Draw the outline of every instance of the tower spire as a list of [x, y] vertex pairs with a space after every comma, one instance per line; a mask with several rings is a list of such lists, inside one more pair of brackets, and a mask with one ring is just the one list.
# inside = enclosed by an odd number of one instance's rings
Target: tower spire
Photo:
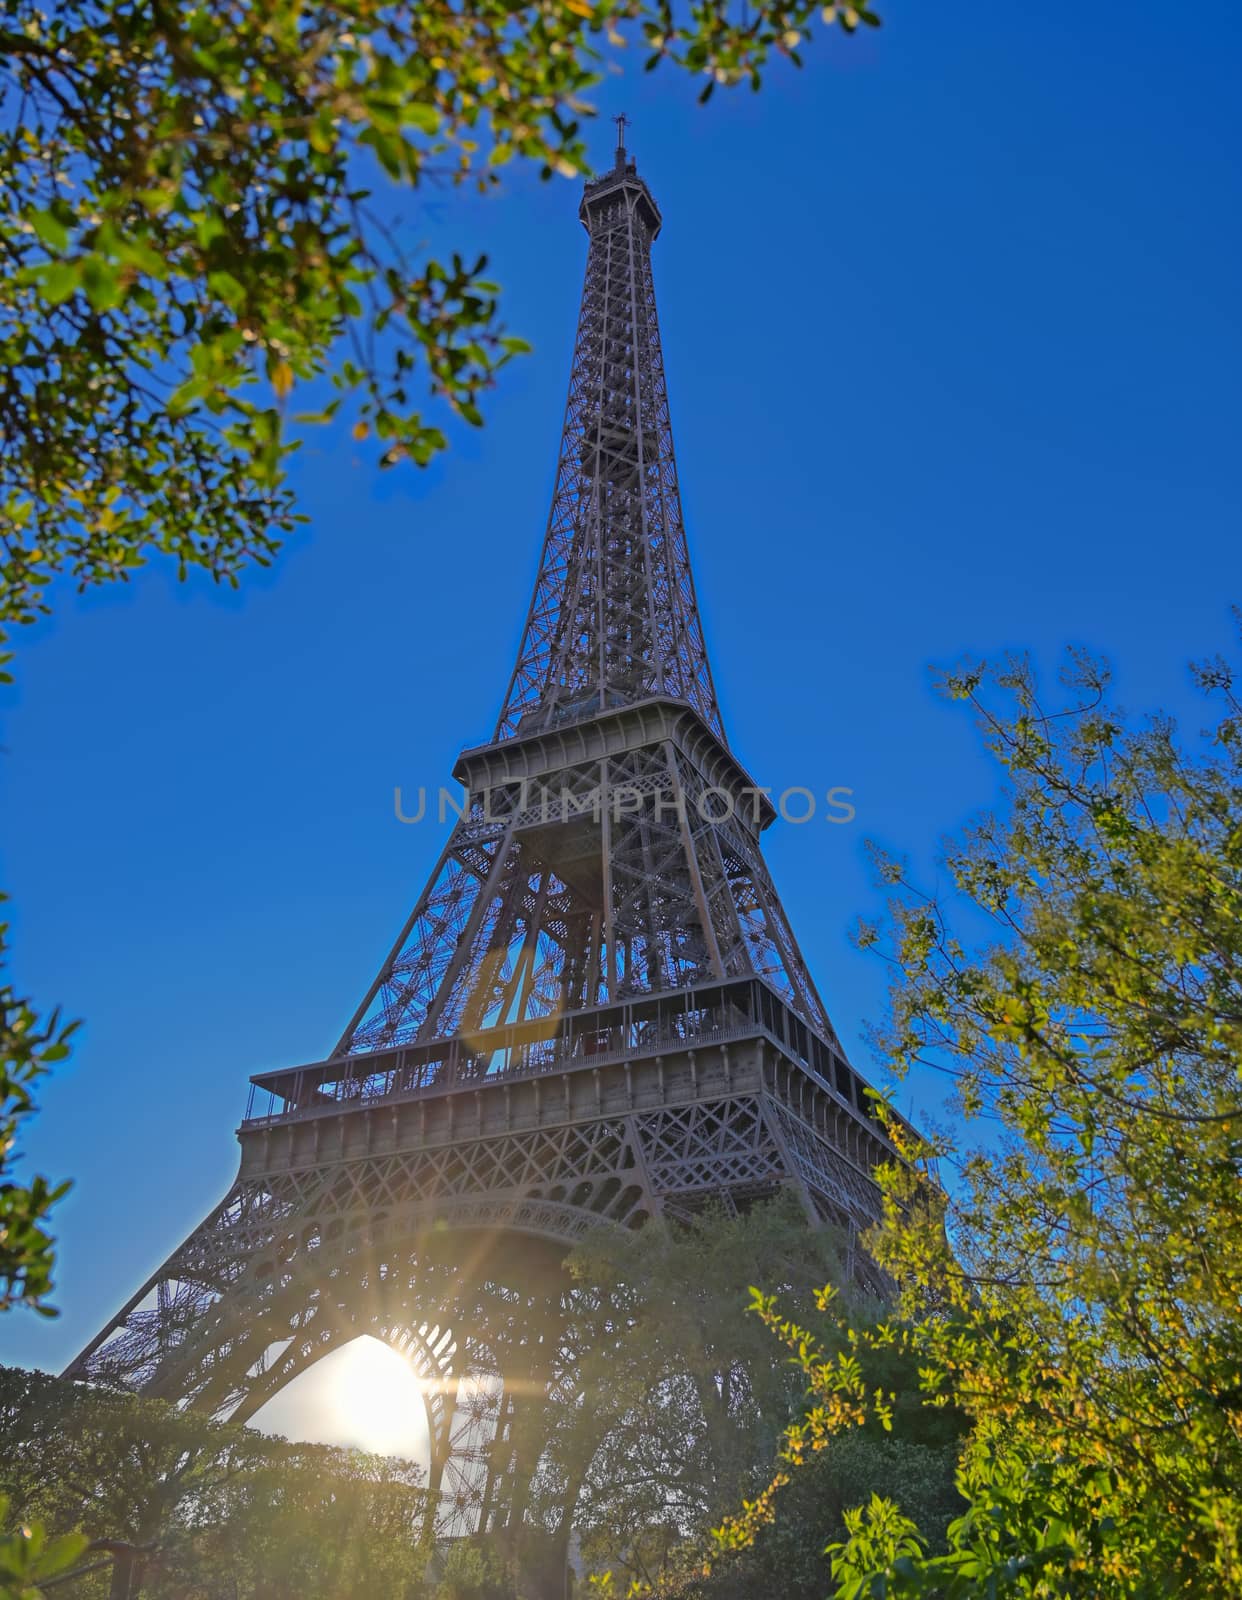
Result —
[[607, 708], [660, 695], [691, 705], [714, 735], [725, 737], [698, 611], [683, 519], [652, 273], [651, 248], [663, 225], [659, 206], [625, 154], [623, 114], [618, 125], [617, 165], [585, 187], [578, 214], [589, 236], [588, 257], [553, 496], [537, 579], [518, 658], [496, 729], [497, 739], [573, 721]]

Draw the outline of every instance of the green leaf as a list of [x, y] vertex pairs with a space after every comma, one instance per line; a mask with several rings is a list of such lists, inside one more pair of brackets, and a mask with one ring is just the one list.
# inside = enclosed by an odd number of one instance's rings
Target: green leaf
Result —
[[403, 120], [428, 134], [434, 134], [439, 130], [441, 123], [440, 113], [434, 107], [418, 101], [411, 101], [402, 108]]
[[50, 210], [41, 210], [31, 214], [28, 219], [40, 241], [50, 249], [60, 252], [67, 248], [70, 238], [70, 230], [64, 221]]
[[115, 245], [115, 254], [120, 261], [138, 268], [151, 276], [164, 277], [168, 273], [169, 263], [149, 242], [136, 235], [122, 235], [117, 237]]
[[180, 418], [190, 413], [207, 388], [207, 383], [203, 378], [196, 376], [187, 380], [170, 394], [166, 403], [168, 413], [171, 417]]
[[81, 264], [81, 278], [82, 286], [93, 309], [99, 311], [111, 310], [121, 302], [124, 291], [115, 264], [96, 254], [85, 258]]
[[81, 264], [77, 262], [55, 262], [41, 265], [37, 270], [36, 280], [41, 296], [53, 305], [59, 305], [69, 298], [81, 285]]

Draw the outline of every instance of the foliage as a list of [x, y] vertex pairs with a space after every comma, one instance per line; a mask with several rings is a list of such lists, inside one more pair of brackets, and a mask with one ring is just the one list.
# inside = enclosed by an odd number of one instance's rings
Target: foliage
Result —
[[[52, 1206], [66, 1192], [67, 1184], [55, 1185], [38, 1175], [23, 1186], [11, 1178], [16, 1142], [22, 1122], [35, 1111], [34, 1086], [52, 1063], [65, 1058], [74, 1024], [62, 1024], [58, 1012], [40, 1019], [31, 1003], [6, 982], [0, 984], [0, 1312], [21, 1304], [52, 1315], [45, 1298], [52, 1291], [53, 1241], [45, 1226]], [[0, 923], [0, 966], [7, 944], [7, 924]]]
[[768, 1338], [746, 1311], [749, 1284], [764, 1275], [780, 1283], [793, 1302], [810, 1304], [814, 1284], [842, 1275], [838, 1238], [829, 1230], [812, 1230], [796, 1197], [786, 1193], [737, 1217], [715, 1209], [682, 1223], [650, 1224], [635, 1234], [599, 1233], [578, 1247], [570, 1262], [578, 1290], [570, 1336], [580, 1353], [573, 1400], [559, 1409], [530, 1495], [532, 1516], [551, 1527], [576, 1528], [589, 1566], [651, 1583], [680, 1561], [687, 1546], [769, 1473], [783, 1430], [798, 1413], [803, 1385], [793, 1368], [772, 1363]]
[[[0, 1487], [10, 1498], [13, 1515], [94, 1539], [123, 1540], [139, 1548], [128, 1594], [186, 1600], [284, 1600], [358, 1593], [420, 1597], [425, 1555], [419, 1540], [425, 1504], [419, 1469], [408, 1463], [319, 1446], [291, 1445], [236, 1425], [215, 1422], [159, 1402], [68, 1383], [40, 1374], [0, 1368]], [[76, 1592], [106, 1591], [106, 1573]]]
[[[295, 520], [285, 470], [300, 429], [349, 409], [356, 439], [374, 436], [381, 465], [426, 461], [446, 443], [439, 421], [423, 413], [432, 395], [469, 423], [479, 423], [478, 396], [522, 342], [503, 336], [485, 263], [428, 259], [416, 232], [376, 201], [374, 185], [496, 184], [503, 163], [517, 156], [549, 173], [587, 170], [580, 119], [606, 49], [641, 40], [650, 66], [668, 60], [714, 84], [757, 83], [774, 54], [797, 61], [819, 0], [763, 0], [743, 15], [721, 0], [691, 7], [662, 0], [488, 0], [464, 9], [434, 2], [383, 6], [374, 0], [272, 0], [258, 8], [225, 0], [77, 0], [48, 10], [30, 0], [5, 0], [0, 10], [0, 244], [6, 265], [0, 290], [0, 624], [27, 621], [48, 607], [48, 583], [63, 572], [85, 585], [127, 576], [154, 552], [232, 583], [249, 562], [266, 563]], [[822, 15], [847, 29], [874, 19], [862, 1]], [[289, 399], [308, 384], [317, 409], [290, 419]]]
[[305, 1597], [371, 1594], [418, 1600], [429, 1592], [423, 1582], [427, 1551], [419, 1539], [425, 1506], [420, 1470], [405, 1462], [320, 1446], [269, 1446], [267, 1462], [230, 1485], [214, 1524], [179, 1542], [151, 1576], [151, 1600], [241, 1600], [300, 1600]]
[[[990, 919], [990, 938], [972, 950], [953, 932], [945, 906], [914, 894], [897, 863], [884, 864], [897, 893], [891, 930], [897, 977], [885, 1047], [899, 1071], [920, 1062], [953, 1075], [959, 1111], [986, 1132], [977, 1149], [938, 1135], [886, 1176], [886, 1222], [873, 1247], [898, 1284], [907, 1321], [855, 1336], [862, 1346], [897, 1342], [916, 1358], [928, 1404], [960, 1406], [973, 1423], [958, 1477], [967, 1512], [949, 1527], [947, 1552], [931, 1555], [890, 1497], [857, 1512], [835, 1562], [839, 1600], [865, 1596], [1231, 1596], [1242, 1590], [1242, 1091], [1242, 714], [1229, 668], [1219, 661], [1197, 670], [1202, 685], [1224, 697], [1223, 715], [1195, 749], [1186, 747], [1167, 718], [1133, 726], [1110, 702], [1107, 672], [1078, 657], [1065, 676], [1070, 703], [1047, 710], [1024, 662], [951, 676], [948, 692], [971, 703], [1010, 786], [1004, 814], [982, 818], [948, 853], [948, 872], [969, 913]], [[791, 1346], [833, 1428], [877, 1412], [853, 1373], [763, 1299], [762, 1316]], [[787, 1436], [789, 1453], [817, 1446], [805, 1421]], [[955, 1167], [947, 1195], [927, 1175], [936, 1160]], [[746, 1542], [763, 1512], [727, 1526], [724, 1535]]]
[[[762, 1313], [752, 1332], [765, 1322], [791, 1345], [792, 1359], [783, 1370], [798, 1396], [793, 1422], [779, 1442], [782, 1461], [735, 1528], [729, 1518], [711, 1543], [699, 1539], [678, 1551], [678, 1561], [660, 1579], [655, 1592], [693, 1596], [697, 1600], [744, 1600], [769, 1590], [787, 1600], [821, 1600], [829, 1580], [828, 1548], [846, 1537], [853, 1508], [878, 1495], [895, 1498], [926, 1527], [943, 1530], [963, 1505], [955, 1487], [955, 1468], [967, 1422], [953, 1405], [930, 1408], [923, 1403], [917, 1362], [907, 1342], [879, 1320], [886, 1308], [830, 1286], [799, 1296], [818, 1332], [812, 1333], [778, 1316], [776, 1298], [750, 1290], [751, 1307]], [[771, 1345], [756, 1350], [753, 1360], [771, 1362]], [[848, 1394], [844, 1408], [835, 1403]]]
[[[962, 1506], [953, 1484], [959, 1446], [956, 1429], [928, 1442], [913, 1436], [897, 1421], [891, 1434], [875, 1426], [836, 1433], [793, 1474], [776, 1499], [774, 1520], [759, 1529], [748, 1547], [714, 1558], [710, 1577], [695, 1590], [706, 1600], [747, 1600], [758, 1594], [780, 1595], [781, 1600], [822, 1600], [830, 1585], [829, 1548], [848, 1539], [854, 1509], [881, 1495], [899, 1505], [919, 1527], [943, 1531]], [[924, 1411], [923, 1419], [939, 1420], [939, 1413]]]
[[[84, 1536], [72, 1533], [49, 1539], [40, 1525], [25, 1524], [8, 1534], [0, 1534], [0, 1600], [38, 1600], [41, 1585], [49, 1580], [62, 1577], [74, 1570], [90, 1543]], [[0, 1495], [0, 1527], [8, 1521], [8, 1502]]]
[[511, 1600], [514, 1588], [508, 1565], [499, 1551], [482, 1542], [462, 1540], [454, 1544], [446, 1554], [439, 1579], [432, 1592], [432, 1600]]

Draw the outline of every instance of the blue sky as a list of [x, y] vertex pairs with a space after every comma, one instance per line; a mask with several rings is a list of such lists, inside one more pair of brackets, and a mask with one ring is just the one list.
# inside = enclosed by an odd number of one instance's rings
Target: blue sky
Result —
[[[666, 214], [655, 265], [683, 493], [708, 641], [733, 747], [761, 784], [853, 788], [857, 822], [772, 829], [767, 857], [840, 1032], [866, 1071], [862, 1024], [882, 1014], [884, 974], [847, 942], [851, 921], [878, 905], [862, 847], [869, 836], [906, 851], [932, 886], [939, 839], [996, 793], [966, 718], [930, 693], [928, 663], [1025, 647], [1051, 675], [1066, 644], [1085, 643], [1114, 658], [1123, 702], [1201, 720], [1185, 661], [1229, 645], [1228, 602], [1240, 598], [1239, 375], [1239, 19], [1221, 0], [1182, 15], [1151, 3], [1109, 8], [935, 8], [891, 0], [882, 32], [814, 45], [805, 71], [777, 70], [767, 91], [694, 104], [694, 85], [663, 71], [610, 79], [600, 107], [632, 116], [631, 148]], [[249, 1073], [322, 1055], [339, 1035], [442, 845], [440, 828], [396, 824], [392, 788], [445, 782], [458, 749], [488, 736], [513, 661], [546, 514], [585, 250], [574, 187], [513, 171], [500, 198], [442, 195], [416, 218], [432, 245], [489, 252], [511, 327], [536, 345], [489, 398], [484, 432], [454, 431], [452, 452], [429, 472], [381, 475], [344, 429], [314, 438], [297, 470], [309, 528], [235, 599], [153, 569], [122, 592], [63, 600], [56, 621], [25, 635], [3, 718], [4, 877], [14, 897], [16, 981], [86, 1021], [74, 1059], [55, 1074], [25, 1143], [31, 1163], [76, 1182], [60, 1213], [59, 1321], [11, 1315], [0, 1326], [0, 1359], [60, 1367], [225, 1192]], [[901, 1102], [933, 1106], [936, 1086], [913, 1085]]]

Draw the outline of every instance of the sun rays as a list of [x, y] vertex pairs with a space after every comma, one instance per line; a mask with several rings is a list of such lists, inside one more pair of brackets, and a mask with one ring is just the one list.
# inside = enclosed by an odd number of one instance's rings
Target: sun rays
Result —
[[405, 1456], [425, 1463], [429, 1453], [426, 1415], [420, 1382], [409, 1362], [387, 1345], [364, 1335], [332, 1352], [291, 1382], [256, 1414], [253, 1424], [266, 1432], [280, 1433], [299, 1440], [350, 1446], [380, 1454]]

